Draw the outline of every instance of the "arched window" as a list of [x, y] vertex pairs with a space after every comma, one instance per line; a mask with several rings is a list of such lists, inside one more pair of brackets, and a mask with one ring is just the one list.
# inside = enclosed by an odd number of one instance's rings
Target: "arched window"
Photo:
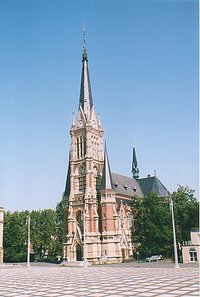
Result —
[[82, 164], [82, 166], [80, 166], [79, 171], [79, 175], [84, 175], [86, 172], [85, 168]]
[[98, 171], [96, 165], [93, 169], [94, 175], [94, 181], [96, 190], [97, 192], [99, 188], [98, 181]]
[[84, 138], [84, 155], [85, 157], [87, 152], [86, 147], [86, 138]]
[[83, 216], [81, 212], [81, 210], [78, 210], [76, 214], [76, 222], [80, 229], [82, 234], [83, 234], [83, 230], [84, 232], [83, 227]]
[[80, 156], [82, 159], [83, 155], [83, 141], [81, 136], [80, 138]]
[[77, 137], [76, 149], [77, 147], [76, 151], [77, 149], [77, 159], [79, 159], [79, 138]]
[[84, 166], [80, 166], [79, 171], [79, 175], [78, 179], [79, 183], [79, 190], [80, 192], [84, 192], [86, 187], [86, 177], [85, 175], [86, 171]]

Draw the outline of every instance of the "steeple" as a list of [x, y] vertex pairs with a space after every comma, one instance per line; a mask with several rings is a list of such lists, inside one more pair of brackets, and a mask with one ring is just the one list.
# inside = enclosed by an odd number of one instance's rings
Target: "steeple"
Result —
[[106, 145], [105, 143], [104, 160], [103, 172], [102, 176], [101, 189], [102, 190], [114, 189], [111, 173], [109, 162], [107, 151]]
[[132, 170], [133, 178], [137, 179], [138, 177], [139, 179], [139, 168], [137, 166], [137, 160], [136, 156], [135, 147], [133, 147], [133, 155], [132, 166]]
[[86, 43], [86, 32], [84, 27], [83, 36], [83, 44], [82, 63], [82, 69], [81, 82], [80, 95], [79, 106], [81, 106], [86, 119], [90, 119], [89, 118], [93, 104], [91, 88], [90, 81], [88, 63], [88, 59]]
[[69, 197], [70, 193], [70, 181], [71, 169], [70, 162], [71, 156], [71, 152], [70, 150], [69, 154], [68, 169], [66, 182], [65, 191], [64, 190], [63, 196], [68, 197]]

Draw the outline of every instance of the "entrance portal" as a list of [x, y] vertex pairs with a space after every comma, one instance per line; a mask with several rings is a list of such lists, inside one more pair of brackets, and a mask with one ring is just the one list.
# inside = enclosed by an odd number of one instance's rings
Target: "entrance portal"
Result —
[[76, 248], [76, 261], [81, 261], [83, 256], [82, 248], [79, 243], [78, 245], [77, 243]]
[[126, 260], [125, 259], [125, 249], [123, 249], [125, 248], [121, 249], [122, 255], [122, 261]]

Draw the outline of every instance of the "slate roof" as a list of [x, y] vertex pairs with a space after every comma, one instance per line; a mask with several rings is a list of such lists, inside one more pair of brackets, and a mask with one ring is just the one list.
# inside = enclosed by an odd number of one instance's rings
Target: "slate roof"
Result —
[[132, 197], [138, 195], [136, 196], [142, 197], [144, 196], [139, 183], [135, 179], [117, 174], [116, 173], [112, 173], [112, 179], [114, 187], [116, 193], [119, 194]]
[[138, 183], [139, 183], [141, 188], [144, 195], [144, 196], [152, 192], [152, 193], [156, 193], [158, 196], [162, 197], [166, 197], [170, 196], [170, 192], [167, 189], [162, 183], [156, 176], [151, 176], [153, 177], [149, 177], [137, 179]]

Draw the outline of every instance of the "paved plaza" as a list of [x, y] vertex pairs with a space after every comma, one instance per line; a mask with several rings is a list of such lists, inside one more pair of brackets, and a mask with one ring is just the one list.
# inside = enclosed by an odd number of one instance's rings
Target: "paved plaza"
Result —
[[67, 267], [51, 266], [47, 267], [43, 266], [39, 267], [40, 266], [25, 267], [17, 265], [12, 267], [6, 266], [0, 269], [0, 297], [29, 297], [33, 296], [64, 297], [83, 296], [87, 297], [91, 296], [95, 297], [112, 296], [121, 297], [129, 296], [148, 297], [152, 296], [173, 297], [183, 296], [187, 297], [192, 296], [199, 296], [198, 277], [198, 267], [194, 267], [188, 266], [176, 269], [171, 265], [165, 267], [157, 265], [147, 266], [134, 265], [129, 263], [125, 265], [91, 266], [87, 268], [81, 267]]

